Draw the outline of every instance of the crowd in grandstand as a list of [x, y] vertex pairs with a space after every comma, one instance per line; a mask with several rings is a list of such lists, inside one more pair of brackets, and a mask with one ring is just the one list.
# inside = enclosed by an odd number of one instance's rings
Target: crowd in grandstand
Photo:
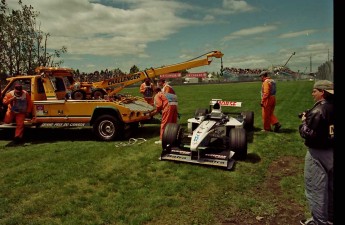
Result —
[[[231, 68], [227, 67], [223, 70], [229, 72], [230, 74], [241, 75], [246, 75], [259, 74], [264, 70], [268, 70], [266, 69], [261, 69], [255, 68], [257, 69], [253, 69], [245, 68], [247, 69], [237, 68]], [[273, 67], [273, 69], [268, 69], [274, 72], [276, 74], [280, 72], [283, 72], [291, 74], [297, 73], [293, 71], [286, 67]]]

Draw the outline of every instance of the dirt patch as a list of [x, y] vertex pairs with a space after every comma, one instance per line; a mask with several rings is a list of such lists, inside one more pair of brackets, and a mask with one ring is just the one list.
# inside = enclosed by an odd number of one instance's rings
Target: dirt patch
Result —
[[258, 191], [258, 194], [262, 194], [273, 201], [277, 209], [276, 214], [259, 217], [261, 216], [248, 215], [248, 212], [238, 212], [242, 215], [237, 215], [235, 221], [229, 220], [223, 221], [222, 225], [244, 225], [242, 224], [251, 225], [278, 225], [282, 224], [287, 225], [293, 225], [297, 224], [300, 219], [304, 218], [305, 206], [298, 203], [291, 199], [284, 197], [283, 192], [281, 188], [280, 182], [283, 177], [291, 176], [295, 176], [296, 174], [303, 173], [299, 167], [304, 160], [296, 157], [288, 156], [280, 158], [272, 163], [269, 168], [267, 174], [267, 178], [263, 184]]

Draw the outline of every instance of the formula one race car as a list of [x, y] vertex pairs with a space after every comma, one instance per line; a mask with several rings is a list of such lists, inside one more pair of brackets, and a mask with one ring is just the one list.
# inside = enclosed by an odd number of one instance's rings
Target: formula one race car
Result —
[[174, 123], [169, 123], [165, 128], [162, 139], [162, 152], [159, 160], [169, 160], [223, 167], [229, 170], [233, 168], [235, 160], [245, 160], [247, 156], [247, 132], [253, 129], [254, 121], [254, 112], [251, 111], [238, 113], [228, 113], [222, 112], [221, 106], [241, 107], [242, 102], [226, 101], [219, 99], [211, 99], [209, 109], [205, 108], [197, 109], [194, 118], [187, 119], [188, 125], [187, 132], [181, 125]]

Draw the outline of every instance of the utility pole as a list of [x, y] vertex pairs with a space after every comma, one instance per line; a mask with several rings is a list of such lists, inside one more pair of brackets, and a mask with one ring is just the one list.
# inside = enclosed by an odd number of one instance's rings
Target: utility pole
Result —
[[328, 62], [329, 60], [329, 48], [328, 50]]
[[291, 57], [297, 53], [293, 52], [286, 62], [283, 67], [285, 67], [291, 58]]
[[312, 73], [312, 56], [310, 54], [310, 73]]

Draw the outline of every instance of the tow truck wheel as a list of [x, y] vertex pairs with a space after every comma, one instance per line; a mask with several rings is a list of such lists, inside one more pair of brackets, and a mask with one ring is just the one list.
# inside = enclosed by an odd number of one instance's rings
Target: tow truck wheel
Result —
[[80, 90], [75, 90], [77, 91], [73, 91], [71, 94], [72, 99], [77, 100], [81, 100], [86, 99], [86, 93]]
[[92, 93], [92, 97], [95, 99], [103, 99], [105, 94], [102, 90], [94, 90]]
[[124, 126], [123, 126], [117, 121], [115, 117], [108, 115], [103, 115], [98, 118], [95, 122], [93, 126], [93, 131], [97, 137], [99, 139], [103, 141], [111, 141], [116, 139], [120, 139], [124, 133]]
[[241, 115], [244, 116], [244, 128], [249, 131], [254, 129], [254, 112], [252, 111], [245, 111], [247, 112], [242, 112]]
[[162, 138], [162, 145], [163, 151], [168, 152], [170, 152], [171, 148], [172, 147], [176, 147], [180, 145], [182, 137], [183, 131], [183, 130], [179, 124], [173, 123], [168, 123], [165, 128], [164, 131]]
[[247, 143], [246, 130], [243, 128], [234, 128], [230, 130], [230, 150], [232, 150], [235, 152], [234, 159], [239, 160], [245, 160], [247, 156]]

